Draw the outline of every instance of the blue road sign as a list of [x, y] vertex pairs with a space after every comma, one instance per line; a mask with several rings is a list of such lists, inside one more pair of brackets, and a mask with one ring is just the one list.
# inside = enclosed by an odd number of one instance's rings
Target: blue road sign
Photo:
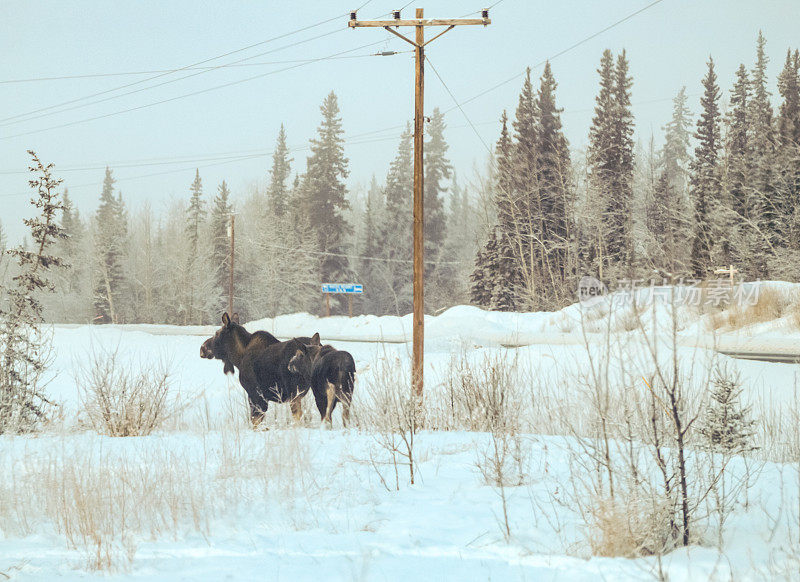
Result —
[[352, 294], [363, 294], [363, 284], [345, 283], [322, 283], [322, 292], [325, 293]]

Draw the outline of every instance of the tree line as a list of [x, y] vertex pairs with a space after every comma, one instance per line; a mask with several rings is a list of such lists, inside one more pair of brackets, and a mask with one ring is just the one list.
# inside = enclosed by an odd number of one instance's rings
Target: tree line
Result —
[[[734, 264], [746, 278], [797, 280], [800, 246], [800, 55], [788, 49], [778, 81], [779, 103], [775, 111], [768, 83], [766, 41], [759, 33], [753, 67], [739, 66], [728, 100], [723, 104], [713, 60], [709, 58], [698, 117], [693, 119], [685, 86], [676, 94], [661, 145], [636, 143], [631, 98], [633, 85], [626, 53], [603, 52], [598, 70], [599, 84], [586, 151], [573, 151], [564, 134], [556, 94], [558, 85], [549, 62], [537, 81], [527, 71], [512, 120], [502, 112], [500, 136], [487, 166], [474, 168], [468, 180], [458, 177], [448, 158], [445, 115], [435, 108], [425, 126], [425, 254], [426, 310], [431, 313], [463, 302], [498, 310], [557, 309], [574, 301], [579, 277], [591, 274], [613, 287], [616, 281], [653, 278], [706, 278], [718, 266]], [[321, 282], [359, 282], [366, 292], [355, 300], [358, 313], [403, 315], [411, 311], [413, 132], [407, 123], [384, 178], [374, 176], [366, 188], [347, 189], [350, 163], [345, 154], [345, 135], [337, 97], [332, 91], [320, 106], [321, 119], [303, 167], [291, 157], [285, 127], [280, 126], [265, 185], [234, 196], [225, 181], [208, 188], [198, 170], [183, 196], [157, 215], [147, 203], [131, 212], [108, 167], [95, 213], [83, 217], [64, 190], [60, 226], [65, 234], [53, 251], [72, 267], [57, 274], [57, 293], [43, 299], [45, 313], [51, 321], [201, 324], [216, 322], [227, 304], [231, 214], [236, 213], [235, 307], [247, 319], [300, 311], [322, 312]], [[0, 258], [0, 278], [12, 278], [15, 266]], [[346, 313], [346, 304], [333, 295], [333, 313]], [[7, 244], [0, 224], [0, 246]]]
[[492, 186], [495, 221], [478, 253], [471, 279], [471, 300], [478, 305], [501, 310], [555, 309], [573, 301], [579, 278], [584, 275], [595, 276], [613, 287], [619, 281], [701, 279], [711, 276], [715, 267], [734, 264], [746, 279], [798, 280], [800, 252], [800, 57], [797, 50], [788, 50], [778, 81], [780, 103], [777, 113], [771, 104], [765, 38], [759, 34], [753, 68], [740, 65], [724, 111], [713, 58], [708, 60], [698, 119], [693, 123], [685, 87], [674, 97], [672, 116], [664, 128], [664, 145], [658, 150], [651, 139], [647, 147], [635, 144], [631, 100], [632, 80], [625, 51], [615, 56], [606, 49], [597, 70], [600, 80], [586, 153], [571, 156], [555, 102], [555, 83], [550, 66], [546, 65], [535, 93], [528, 72], [510, 130], [503, 112], [501, 135], [496, 144]]

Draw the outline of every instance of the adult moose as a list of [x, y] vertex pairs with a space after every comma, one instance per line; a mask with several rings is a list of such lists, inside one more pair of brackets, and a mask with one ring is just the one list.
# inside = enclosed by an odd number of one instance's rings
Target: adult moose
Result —
[[346, 428], [349, 421], [349, 412], [354, 389], [355, 371], [355, 365], [352, 355], [348, 352], [336, 349], [329, 345], [321, 345], [319, 333], [315, 333], [307, 344], [307, 352], [303, 354], [296, 354], [290, 362], [290, 369], [295, 368], [300, 369], [311, 362], [311, 388], [314, 395], [316, 404], [322, 418], [322, 422], [329, 428], [332, 424], [331, 416], [338, 402], [342, 401], [342, 416], [343, 424]]
[[[235, 368], [239, 370], [239, 381], [248, 395], [252, 423], [256, 428], [262, 420], [270, 402], [289, 402], [293, 416], [299, 421], [302, 413], [301, 400], [309, 390], [311, 383], [311, 361], [304, 357], [308, 350], [306, 345], [296, 339], [280, 342], [268, 332], [259, 331], [251, 333], [238, 323], [238, 317], [231, 318], [226, 312], [222, 317], [222, 327], [210, 338], [203, 343], [200, 350], [201, 358], [223, 360], [225, 373], [233, 373]], [[293, 357], [298, 359], [290, 368]]]

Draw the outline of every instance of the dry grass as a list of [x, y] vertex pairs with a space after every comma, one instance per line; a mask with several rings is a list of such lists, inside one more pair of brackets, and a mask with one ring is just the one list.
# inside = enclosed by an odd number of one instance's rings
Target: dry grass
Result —
[[673, 534], [669, 519], [669, 510], [661, 503], [657, 503], [654, 499], [632, 498], [622, 501], [618, 498], [598, 497], [592, 506], [588, 520], [590, 525], [588, 539], [593, 555], [608, 557], [632, 557], [659, 554], [672, 545]]
[[783, 317], [792, 303], [792, 298], [784, 291], [769, 286], [763, 285], [759, 288], [757, 300], [754, 304], [746, 305], [735, 302], [727, 312], [724, 321], [730, 329], [740, 329], [748, 326], [773, 320]]
[[77, 550], [82, 557], [84, 566], [91, 570], [123, 570], [130, 565], [141, 542], [197, 535], [208, 537], [219, 520], [241, 518], [270, 500], [285, 503], [290, 517], [297, 499], [306, 497], [310, 491], [322, 492], [321, 485], [310, 480], [311, 454], [308, 444], [293, 432], [255, 435], [251, 432], [233, 431], [211, 439], [197, 439], [191, 448], [176, 447], [174, 441], [160, 439], [143, 441], [138, 447], [117, 447], [73, 437], [52, 438], [52, 446], [35, 447], [35, 451], [7, 450], [0, 453], [0, 530], [7, 536], [25, 536], [54, 530], [64, 537], [69, 548]]

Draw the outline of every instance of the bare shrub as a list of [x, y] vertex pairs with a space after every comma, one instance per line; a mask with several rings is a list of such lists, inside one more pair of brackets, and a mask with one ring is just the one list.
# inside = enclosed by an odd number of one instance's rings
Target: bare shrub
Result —
[[97, 432], [111, 436], [146, 436], [162, 426], [177, 410], [177, 398], [170, 393], [172, 389], [168, 362], [161, 360], [148, 366], [123, 365], [119, 360], [118, 349], [112, 352], [101, 350], [92, 352], [87, 365], [79, 366], [76, 381], [79, 388], [83, 408], [90, 424]]
[[[380, 362], [378, 369], [365, 381], [362, 393], [370, 401], [367, 406], [368, 414], [358, 414], [357, 419], [359, 426], [368, 421], [374, 428], [373, 436], [379, 447], [389, 453], [395, 477], [395, 490], [399, 490], [400, 484], [399, 466], [406, 465], [409, 472], [409, 481], [412, 486], [416, 480], [415, 438], [424, 421], [423, 403], [413, 392], [408, 370], [396, 359], [385, 357]], [[371, 461], [382, 482], [387, 483], [378, 466], [378, 461], [373, 457]]]
[[476, 362], [472, 362], [466, 350], [452, 356], [447, 368], [443, 385], [444, 393], [443, 403], [444, 411], [434, 415], [438, 421], [438, 428], [490, 432], [501, 425], [517, 430], [520, 421], [519, 408], [523, 400], [519, 386], [517, 357], [506, 353], [485, 353]]

